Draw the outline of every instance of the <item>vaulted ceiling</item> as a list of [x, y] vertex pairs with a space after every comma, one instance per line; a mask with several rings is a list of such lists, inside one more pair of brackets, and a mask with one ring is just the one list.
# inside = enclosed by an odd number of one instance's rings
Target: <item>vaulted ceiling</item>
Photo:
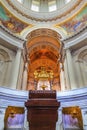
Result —
[[28, 78], [29, 81], [34, 79], [34, 74], [35, 70], [41, 69], [41, 67], [45, 67], [45, 68], [47, 71], [52, 70], [54, 74], [54, 79], [57, 79], [59, 83], [60, 81], [60, 69], [58, 61], [59, 56], [60, 44], [60, 40], [59, 42], [60, 37], [61, 36], [56, 33], [56, 32], [49, 29], [44, 28], [46, 29], [41, 28], [43, 29], [38, 29], [32, 32], [27, 36], [28, 40], [27, 45], [28, 51], [28, 55], [30, 59], [29, 69], [29, 73]]

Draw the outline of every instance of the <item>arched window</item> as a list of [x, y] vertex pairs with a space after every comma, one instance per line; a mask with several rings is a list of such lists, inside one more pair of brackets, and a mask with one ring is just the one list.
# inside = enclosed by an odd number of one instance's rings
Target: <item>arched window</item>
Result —
[[23, 0], [18, 0], [18, 2], [23, 3]]
[[50, 1], [48, 1], [49, 12], [55, 11], [57, 9], [56, 5], [56, 1], [54, 0]]
[[31, 10], [36, 11], [37, 11], [38, 13], [39, 9], [40, 2], [36, 0], [32, 0]]
[[65, 0], [65, 2], [66, 4], [70, 2], [72, 0]]

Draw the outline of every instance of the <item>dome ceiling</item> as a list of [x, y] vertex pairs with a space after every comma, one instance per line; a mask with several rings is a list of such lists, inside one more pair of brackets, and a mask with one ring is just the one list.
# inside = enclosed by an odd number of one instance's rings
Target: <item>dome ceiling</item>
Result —
[[30, 10], [37, 12], [44, 12], [45, 13], [55, 11], [63, 7], [64, 7], [64, 5], [68, 4], [68, 3], [72, 1], [70, 0], [16, 0], [19, 2], [25, 7], [29, 9]]
[[[26, 8], [20, 4], [17, 0], [2, 0], [0, 4], [0, 14], [1, 12], [0, 19], [0, 23], [13, 33], [15, 33], [24, 37], [25, 38], [28, 33], [32, 30], [34, 30], [38, 28], [40, 25], [40, 28], [45, 26], [46, 24], [47, 28], [49, 28], [54, 29], [61, 34], [62, 38], [65, 38], [73, 35], [77, 33], [87, 26], [87, 5], [85, 1], [77, 0], [79, 1], [73, 1], [73, 0], [66, 5], [68, 6], [65, 12], [65, 5], [62, 11], [60, 8], [59, 13], [55, 11], [47, 13], [42, 14], [42, 12], [35, 13], [34, 11], [31, 11]], [[56, 12], [56, 14], [53, 13]], [[47, 1], [42, 1], [45, 2]], [[71, 5], [69, 4], [72, 3]], [[55, 37], [57, 36], [56, 34]], [[71, 6], [72, 4], [72, 8]]]
[[[10, 0], [4, 1], [6, 0], [2, 1], [4, 2], [3, 4], [7, 3], [6, 4], [7, 6], [7, 4], [15, 10], [14, 15], [15, 13], [19, 13], [23, 16], [29, 19], [36, 21], [44, 22], [58, 20], [56, 19], [61, 19], [61, 18], [66, 16], [66, 15], [70, 13], [75, 9], [78, 7], [81, 2], [81, 0], [75, 0], [77, 1], [71, 0], [20, 0], [23, 2], [21, 2], [23, 4], [20, 4], [20, 2], [18, 2], [18, 0]], [[33, 10], [32, 9], [32, 5], [35, 5], [39, 7], [39, 11], [34, 11], [36, 9], [38, 8], [36, 7], [34, 7], [34, 10]], [[49, 7], [53, 6], [52, 7], [53, 10], [55, 7], [56, 4], [56, 9], [51, 11], [50, 12]]]

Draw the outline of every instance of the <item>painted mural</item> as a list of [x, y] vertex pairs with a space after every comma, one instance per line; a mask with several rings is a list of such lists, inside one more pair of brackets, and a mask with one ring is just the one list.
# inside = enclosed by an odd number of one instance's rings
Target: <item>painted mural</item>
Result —
[[18, 128], [16, 129], [22, 128], [23, 130], [24, 126], [24, 116], [25, 118], [24, 112], [24, 108], [22, 107], [8, 106], [5, 113], [4, 124], [4, 129], [7, 129], [5, 130], [10, 129], [15, 129]]
[[0, 24], [1, 24], [14, 33], [21, 33], [23, 29], [24, 30], [26, 27], [30, 26], [28, 24], [24, 23], [18, 19], [14, 17], [11, 13], [8, 12], [6, 8], [2, 7], [4, 6], [0, 4]]
[[[83, 28], [86, 26], [87, 26], [87, 6], [85, 6], [78, 14], [71, 19], [66, 22], [64, 22], [64, 23], [60, 25], [61, 29], [65, 30], [63, 31], [65, 32], [67, 33], [65, 34], [69, 36], [74, 34], [78, 32]], [[58, 27], [58, 25], [55, 26]]]
[[63, 108], [62, 113], [64, 114], [62, 115], [63, 121], [63, 129], [66, 130], [83, 130], [83, 125], [82, 118], [81, 109], [77, 106], [73, 106], [75, 107], [69, 107]]

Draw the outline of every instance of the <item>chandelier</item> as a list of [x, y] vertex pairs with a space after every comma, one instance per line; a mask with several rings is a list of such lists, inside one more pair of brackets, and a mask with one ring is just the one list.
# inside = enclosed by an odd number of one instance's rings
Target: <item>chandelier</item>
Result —
[[53, 79], [53, 75], [54, 75], [52, 70], [46, 70], [46, 68], [45, 67], [41, 67], [41, 69], [37, 70], [34, 71], [34, 75], [35, 79], [40, 80], [49, 80]]

